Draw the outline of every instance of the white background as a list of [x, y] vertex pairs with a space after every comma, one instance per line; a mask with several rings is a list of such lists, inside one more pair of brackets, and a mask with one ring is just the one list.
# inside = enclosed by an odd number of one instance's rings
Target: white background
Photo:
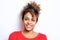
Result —
[[[60, 1], [58, 0], [35, 0], [38, 4], [40, 4], [42, 11], [41, 9], [41, 14], [40, 14], [38, 23], [37, 23], [35, 28], [34, 31], [39, 32], [40, 32], [47, 35], [47, 39], [50, 40], [60, 40]], [[22, 9], [28, 2], [33, 1], [35, 1], [33, 0], [0, 0], [0, 40], [8, 40], [8, 38], [10, 34], [11, 33], [20, 29], [18, 26], [19, 22], [18, 23], [19, 17], [18, 19], [19, 14]], [[21, 23], [20, 22], [20, 24], [21, 24]]]

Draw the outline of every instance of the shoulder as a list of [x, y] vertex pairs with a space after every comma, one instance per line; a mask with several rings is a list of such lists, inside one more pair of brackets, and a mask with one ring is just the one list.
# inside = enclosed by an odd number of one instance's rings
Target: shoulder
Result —
[[21, 31], [14, 31], [16, 32], [12, 32], [9, 36], [9, 40], [11, 40], [16, 39], [19, 34], [20, 36]]
[[21, 33], [21, 31], [15, 31], [10, 34], [11, 35], [13, 35]]
[[45, 34], [39, 33], [39, 38], [44, 39], [42, 40], [47, 40], [47, 36]]
[[39, 33], [40, 36], [47, 36], [45, 34]]

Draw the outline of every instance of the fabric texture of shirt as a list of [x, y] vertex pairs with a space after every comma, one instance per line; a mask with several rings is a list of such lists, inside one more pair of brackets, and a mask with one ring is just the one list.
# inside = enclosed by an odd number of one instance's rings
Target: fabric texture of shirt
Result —
[[34, 38], [27, 38], [23, 35], [21, 31], [16, 31], [12, 33], [11, 33], [8, 39], [9, 40], [47, 40], [47, 39], [46, 35], [45, 35], [41, 33], [40, 33]]

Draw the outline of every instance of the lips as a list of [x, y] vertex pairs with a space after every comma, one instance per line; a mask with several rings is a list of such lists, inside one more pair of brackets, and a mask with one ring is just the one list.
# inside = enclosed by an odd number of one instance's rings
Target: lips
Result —
[[31, 25], [27, 25], [27, 28], [31, 28]]
[[26, 30], [32, 30], [32, 26], [31, 25], [27, 25], [26, 28]]

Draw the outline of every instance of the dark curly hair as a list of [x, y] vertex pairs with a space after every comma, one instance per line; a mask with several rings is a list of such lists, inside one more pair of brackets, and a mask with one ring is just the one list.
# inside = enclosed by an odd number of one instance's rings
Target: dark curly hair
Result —
[[26, 13], [29, 12], [33, 15], [34, 14], [37, 18], [36, 22], [37, 20], [38, 22], [38, 17], [40, 13], [39, 14], [40, 8], [41, 7], [34, 2], [30, 2], [32, 3], [28, 3], [24, 8], [24, 10], [23, 8], [21, 15], [22, 13], [21, 17], [22, 15], [22, 20], [23, 20]]

